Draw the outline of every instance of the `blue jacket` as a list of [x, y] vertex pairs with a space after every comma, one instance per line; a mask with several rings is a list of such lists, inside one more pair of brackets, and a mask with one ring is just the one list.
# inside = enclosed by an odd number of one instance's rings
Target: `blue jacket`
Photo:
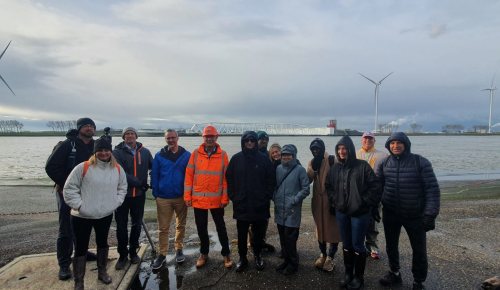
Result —
[[[383, 209], [405, 217], [413, 218], [420, 217], [427, 215], [435, 218], [438, 214], [440, 209], [440, 189], [431, 164], [427, 159], [419, 155], [411, 153], [411, 143], [408, 137], [402, 132], [394, 132], [387, 140], [385, 146], [391, 154], [378, 165], [377, 173], [383, 185], [383, 192], [382, 199]], [[390, 149], [390, 143], [395, 140], [404, 143], [405, 148], [404, 153], [398, 156], [393, 155]]]
[[169, 199], [182, 197], [184, 192], [184, 181], [186, 168], [191, 154], [182, 147], [180, 145], [177, 153], [175, 154], [169, 151], [167, 146], [164, 146], [155, 156], [152, 167], [151, 180], [152, 193], [155, 198], [157, 197]]

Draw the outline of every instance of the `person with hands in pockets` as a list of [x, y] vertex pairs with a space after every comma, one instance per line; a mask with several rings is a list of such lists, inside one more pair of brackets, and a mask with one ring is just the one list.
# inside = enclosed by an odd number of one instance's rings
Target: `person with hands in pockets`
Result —
[[125, 172], [112, 155], [112, 146], [108, 136], [103, 136], [94, 142], [94, 153], [88, 161], [83, 162], [76, 166], [70, 174], [64, 186], [63, 192], [64, 200], [71, 208], [71, 219], [75, 240], [75, 254], [73, 260], [73, 273], [75, 284], [75, 289], [84, 289], [84, 278], [86, 266], [86, 256], [92, 229], [94, 229], [97, 247], [97, 258], [98, 280], [109, 285], [112, 281], [107, 272], [108, 249], [108, 236], [114, 210], [122, 204], [127, 193], [127, 181]]
[[297, 161], [297, 151], [295, 146], [291, 144], [287, 144], [282, 147], [281, 156], [281, 163], [276, 170], [276, 179], [277, 185], [273, 197], [275, 207], [274, 214], [279, 234], [281, 247], [284, 260], [275, 270], [284, 275], [291, 275], [297, 273], [299, 262], [299, 257], [297, 251], [297, 243], [301, 221], [301, 214], [302, 202], [310, 192], [309, 181], [306, 171]]

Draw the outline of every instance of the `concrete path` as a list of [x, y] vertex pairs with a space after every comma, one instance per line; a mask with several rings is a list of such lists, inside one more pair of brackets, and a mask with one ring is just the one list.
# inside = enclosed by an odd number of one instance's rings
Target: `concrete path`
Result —
[[[74, 283], [72, 279], [65, 281], [58, 280], [57, 275], [59, 269], [57, 263], [56, 253], [48, 253], [44, 254], [28, 255], [19, 257], [14, 260], [0, 269], [0, 289], [4, 290], [11, 289], [31, 289], [35, 290], [46, 289], [73, 289]], [[135, 276], [140, 264], [133, 265], [128, 263], [125, 269], [119, 271], [115, 270], [114, 266], [119, 255], [118, 254], [116, 248], [110, 248], [107, 269], [113, 281], [110, 285], [106, 285], [97, 280], [97, 269], [96, 262], [87, 262], [85, 281], [85, 289], [116, 289], [125, 290], [130, 288], [130, 283]], [[142, 245], [138, 254], [142, 259], [148, 247], [147, 245]]]

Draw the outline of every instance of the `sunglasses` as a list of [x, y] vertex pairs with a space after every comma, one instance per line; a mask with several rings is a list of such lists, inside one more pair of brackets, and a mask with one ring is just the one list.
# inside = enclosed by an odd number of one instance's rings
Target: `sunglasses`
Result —
[[258, 141], [255, 139], [244, 139], [244, 141], [243, 139], [244, 143], [250, 142], [255, 143]]

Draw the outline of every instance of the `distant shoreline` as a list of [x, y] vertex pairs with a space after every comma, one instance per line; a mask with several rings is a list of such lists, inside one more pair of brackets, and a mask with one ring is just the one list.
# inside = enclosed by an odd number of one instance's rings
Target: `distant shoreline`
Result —
[[[39, 131], [41, 132], [31, 132], [9, 133], [0, 133], [0, 137], [64, 137], [66, 132]], [[449, 133], [412, 133], [404, 132], [409, 136], [500, 136], [500, 132], [495, 132], [490, 134], [486, 133], [459, 133], [455, 134]], [[288, 134], [280, 135], [275, 135], [269, 134], [269, 136], [289, 137], [326, 136], [343, 136], [347, 134], [343, 133], [344, 132], [331, 135], [292, 135]], [[165, 133], [161, 132], [143, 132], [139, 131], [141, 137], [163, 137]], [[191, 133], [179, 132], [179, 136], [190, 136], [197, 137], [201, 135], [196, 133]], [[363, 133], [358, 131], [348, 132], [348, 136], [361, 136]], [[121, 137], [121, 132], [113, 132], [110, 136], [117, 137]], [[241, 134], [221, 134], [221, 136], [241, 136]], [[377, 136], [390, 136], [390, 133], [378, 133]], [[101, 131], [97, 131], [95, 136], [99, 136], [104, 133]]]

